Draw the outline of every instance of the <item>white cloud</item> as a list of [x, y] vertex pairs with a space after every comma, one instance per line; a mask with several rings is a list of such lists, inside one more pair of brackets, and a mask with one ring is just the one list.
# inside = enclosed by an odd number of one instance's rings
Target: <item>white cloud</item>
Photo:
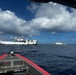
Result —
[[32, 9], [31, 9], [29, 5], [28, 9], [31, 10], [34, 10], [32, 11], [36, 10], [36, 12], [35, 16], [32, 20], [28, 21], [24, 20], [23, 19], [16, 16], [15, 13], [8, 10], [4, 11], [0, 9], [0, 32], [3, 33], [19, 34], [20, 35], [31, 35], [38, 34], [40, 30], [41, 31], [55, 32], [60, 31], [76, 31], [76, 10], [72, 8], [71, 7], [68, 11], [67, 8], [68, 7], [60, 5], [55, 3], [56, 4], [52, 3], [46, 3], [39, 5], [39, 6], [38, 8], [35, 4], [31, 5], [32, 7]]
[[36, 12], [39, 7], [40, 6], [34, 3], [30, 4], [32, 5], [26, 7], [26, 9], [32, 12], [32, 13]]
[[35, 20], [36, 21], [37, 19], [37, 24], [40, 24], [37, 26], [44, 30], [51, 31], [76, 31], [76, 16], [75, 18], [76, 14], [76, 10], [72, 8], [68, 8], [68, 11], [66, 6], [63, 6], [59, 4], [54, 3], [56, 4], [49, 2], [51, 3], [46, 4], [42, 4], [36, 13]]
[[31, 33], [32, 34], [36, 33], [32, 30], [34, 29], [31, 29], [31, 28], [26, 21], [27, 20], [24, 20], [16, 16], [15, 13], [12, 12], [8, 10], [4, 11], [3, 12], [0, 8], [0, 32], [7, 33], [16, 34], [23, 35], [21, 34], [26, 35]]
[[51, 32], [51, 34], [56, 34], [56, 32]]

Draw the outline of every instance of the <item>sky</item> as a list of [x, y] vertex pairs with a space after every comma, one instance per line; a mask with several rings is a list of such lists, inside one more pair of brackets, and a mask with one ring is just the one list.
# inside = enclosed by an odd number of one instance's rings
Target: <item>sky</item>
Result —
[[76, 9], [69, 7], [65, 6], [55, 3], [51, 2], [47, 3], [39, 3], [31, 2], [28, 0], [0, 0], [0, 40], [11, 40], [15, 38], [16, 37], [22, 37], [22, 35], [24, 39], [33, 39], [38, 40], [38, 43], [43, 44], [52, 44], [52, 43], [60, 41], [65, 43], [68, 44], [76, 44]]

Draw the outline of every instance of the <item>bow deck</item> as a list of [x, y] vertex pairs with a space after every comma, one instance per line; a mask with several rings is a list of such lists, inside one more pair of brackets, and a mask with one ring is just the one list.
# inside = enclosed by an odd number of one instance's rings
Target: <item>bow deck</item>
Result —
[[[12, 73], [13, 74], [14, 72], [14, 75], [18, 75], [19, 74], [20, 75], [21, 72], [21, 75], [28, 75], [29, 74], [30, 75], [28, 71], [30, 69], [24, 65], [24, 61], [16, 56], [12, 56], [8, 55], [0, 61], [0, 73], [1, 75], [4, 74], [9, 74], [7, 73], [11, 74]], [[18, 72], [19, 72], [19, 73], [18, 74]], [[26, 73], [28, 74], [25, 74]]]
[[13, 55], [9, 54], [6, 54], [0, 57], [0, 75], [3, 75], [1, 74], [6, 75], [51, 75], [49, 73], [44, 70], [34, 63], [26, 58], [18, 54], [11, 54]]

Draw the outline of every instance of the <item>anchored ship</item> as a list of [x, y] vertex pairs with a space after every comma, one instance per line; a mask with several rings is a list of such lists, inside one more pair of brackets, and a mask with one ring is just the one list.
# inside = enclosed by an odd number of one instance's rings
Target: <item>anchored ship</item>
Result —
[[36, 45], [37, 44], [37, 40], [31, 40], [25, 39], [27, 40], [22, 39], [18, 38], [20, 39], [16, 38], [15, 37], [14, 41], [2, 41], [1, 39], [0, 44], [11, 45]]
[[10, 52], [9, 54], [5, 54], [1, 56], [0, 57], [0, 75], [50, 75], [48, 72], [43, 69], [33, 62], [28, 59], [24, 57], [19, 54], [14, 54], [14, 52]]

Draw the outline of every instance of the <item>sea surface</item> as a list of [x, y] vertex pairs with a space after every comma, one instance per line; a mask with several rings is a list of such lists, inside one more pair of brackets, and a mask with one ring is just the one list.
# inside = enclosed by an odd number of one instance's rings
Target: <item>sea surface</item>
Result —
[[7, 53], [10, 53], [8, 52], [13, 51], [20, 54], [34, 62], [41, 67], [47, 71], [52, 75], [76, 75], [76, 46], [75, 44], [71, 45], [72, 44], [68, 45], [59, 45], [45, 44], [38, 44], [40, 45], [35, 45], [21, 46], [13, 45], [15, 46], [11, 45], [13, 46], [9, 45], [0, 45], [0, 55]]

